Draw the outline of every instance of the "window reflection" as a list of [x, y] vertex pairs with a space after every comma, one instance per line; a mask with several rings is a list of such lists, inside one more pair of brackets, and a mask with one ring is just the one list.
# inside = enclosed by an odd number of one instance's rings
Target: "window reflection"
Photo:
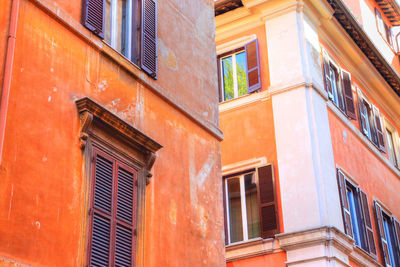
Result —
[[244, 176], [245, 187], [246, 197], [246, 207], [247, 217], [248, 237], [249, 239], [259, 237], [260, 235], [260, 222], [258, 210], [257, 190], [257, 186], [255, 178], [256, 177], [254, 173], [251, 173]]
[[242, 217], [241, 203], [240, 186], [240, 182], [239, 178], [232, 178], [227, 181], [228, 185], [229, 216], [230, 238], [231, 242], [237, 242], [243, 240]]

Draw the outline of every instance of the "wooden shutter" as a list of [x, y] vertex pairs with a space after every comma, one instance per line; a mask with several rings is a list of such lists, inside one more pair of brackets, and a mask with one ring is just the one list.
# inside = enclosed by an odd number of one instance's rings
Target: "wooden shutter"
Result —
[[245, 45], [245, 50], [247, 65], [247, 79], [248, 93], [251, 93], [260, 89], [261, 89], [260, 69], [259, 58], [258, 43], [257, 39]]
[[267, 238], [274, 237], [274, 235], [279, 233], [279, 222], [277, 208], [276, 192], [275, 187], [275, 182], [273, 170], [273, 164], [268, 165], [257, 168], [258, 182], [258, 196], [259, 206], [260, 220], [261, 238]]
[[380, 117], [380, 113], [377, 107], [373, 106], [373, 112], [375, 123], [375, 125], [377, 136], [378, 145], [380, 150], [385, 151], [385, 147], [383, 131]]
[[346, 191], [346, 180], [344, 175], [338, 168], [337, 172], [339, 191], [339, 193], [341, 201], [343, 220], [344, 224], [345, 233], [353, 238], [353, 234], [351, 222], [351, 216]]
[[331, 83], [330, 71], [329, 60], [328, 54], [324, 51], [323, 52], [323, 62], [324, 76], [324, 80], [325, 90], [327, 91], [329, 99], [333, 99], [333, 89]]
[[104, 37], [105, 14], [105, 0], [84, 0], [83, 3], [84, 3], [83, 12], [83, 22], [84, 26], [101, 38], [103, 39]]
[[113, 184], [113, 161], [103, 155], [95, 154], [94, 163], [94, 174], [91, 179], [94, 179], [94, 185], [92, 190], [93, 196], [93, 208], [91, 209], [92, 223], [90, 249], [90, 266], [108, 266], [110, 258], [110, 244], [112, 229], [111, 231], [112, 219], [112, 206]]
[[363, 222], [365, 231], [366, 241], [367, 248], [366, 251], [376, 258], [376, 247], [375, 245], [373, 232], [371, 219], [369, 210], [368, 199], [366, 193], [360, 189], [360, 204], [363, 216]]
[[136, 227], [136, 190], [134, 190], [136, 186], [134, 173], [125, 166], [117, 163], [118, 169], [117, 193], [116, 222], [115, 245], [115, 262], [116, 266], [132, 266], [135, 258], [134, 256], [135, 248], [135, 240], [134, 235]]
[[385, 267], [387, 265], [385, 264], [390, 264], [389, 253], [387, 241], [387, 239], [384, 228], [383, 223], [383, 217], [382, 210], [379, 204], [375, 201], [375, 210], [377, 221], [381, 243], [382, 250], [383, 254], [383, 262]]
[[90, 211], [91, 219], [92, 217], [89, 242], [89, 257], [88, 255], [89, 266], [135, 266], [136, 230], [136, 201], [137, 197], [136, 178], [136, 172], [115, 159], [95, 149], [93, 160], [92, 193], [93, 197]]
[[364, 100], [360, 91], [358, 91], [358, 101], [360, 120], [360, 126], [362, 133], [368, 137], [368, 118], [367, 111], [364, 105]]
[[342, 82], [342, 86], [343, 90], [345, 107], [346, 113], [350, 118], [355, 120], [356, 118], [356, 113], [354, 105], [353, 95], [352, 93], [351, 76], [349, 72], [342, 70], [341, 69]]
[[141, 0], [141, 9], [142, 7], [141, 17], [141, 68], [153, 78], [156, 79], [157, 77], [157, 9], [157, 5], [155, 0]]
[[399, 264], [400, 264], [400, 224], [398, 220], [394, 219], [393, 222], [394, 220], [394, 230], [395, 236], [397, 247], [397, 252]]

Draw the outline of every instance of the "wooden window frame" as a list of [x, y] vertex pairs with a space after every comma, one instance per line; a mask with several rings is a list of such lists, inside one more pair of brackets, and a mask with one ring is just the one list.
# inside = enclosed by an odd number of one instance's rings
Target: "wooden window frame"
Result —
[[[217, 57], [218, 59], [219, 77], [220, 88], [221, 100], [220, 102], [224, 102], [232, 100], [248, 95], [248, 93], [242, 96], [238, 96], [237, 74], [236, 61], [236, 55], [240, 53], [245, 52], [245, 47], [243, 46], [244, 47], [237, 48], [231, 51], [222, 54]], [[222, 60], [231, 56], [232, 56], [232, 67], [233, 77], [234, 95], [232, 99], [225, 100], [224, 85], [224, 77]], [[247, 68], [247, 61], [246, 63], [246, 70]], [[248, 88], [245, 89], [248, 90]]]
[[[374, 258], [376, 258], [376, 245], [374, 239], [374, 235], [372, 227], [370, 206], [368, 203], [368, 199], [366, 193], [361, 189], [359, 184], [346, 172], [342, 168], [337, 168], [338, 179], [339, 185], [339, 195], [341, 199], [343, 221], [345, 229], [345, 233], [355, 241], [354, 245]], [[348, 187], [353, 193], [355, 215], [356, 217], [354, 219], [351, 210], [351, 205], [347, 195]], [[348, 228], [346, 228], [346, 220], [344, 212], [345, 212], [349, 215], [350, 221], [351, 234], [348, 232]], [[359, 245], [355, 237], [355, 230], [353, 225], [353, 221], [356, 221], [356, 225], [358, 230], [357, 233], [359, 237]], [[339, 174], [343, 174], [343, 179], [344, 185], [340, 185], [340, 181]], [[348, 207], [348, 209], [342, 199], [345, 196]], [[342, 192], [342, 186], [344, 186], [344, 192]], [[373, 244], [369, 244], [372, 240]]]
[[393, 124], [388, 121], [388, 119], [384, 118], [383, 121], [384, 121], [385, 139], [386, 145], [387, 143], [387, 131], [390, 131], [392, 135], [393, 147], [393, 152], [395, 156], [395, 161], [390, 157], [389, 148], [387, 144], [387, 152], [389, 159], [393, 164], [396, 168], [400, 169], [400, 139], [399, 134], [396, 128]]
[[[334, 60], [332, 58], [326, 50], [322, 49], [323, 68], [324, 83], [328, 82], [332, 93], [326, 88], [329, 100], [349, 119], [356, 120], [356, 113], [354, 97], [352, 88], [353, 88], [351, 81], [351, 74], [347, 71], [340, 67], [338, 63]], [[345, 89], [346, 91], [343, 75], [345, 74], [349, 75], [349, 80], [351, 88], [351, 95], [346, 96]], [[353, 106], [352, 111], [348, 110], [347, 101], [351, 100]], [[334, 72], [335, 80], [332, 79], [332, 74]], [[329, 71], [329, 76], [326, 75], [325, 71]], [[325, 68], [325, 61], [328, 66]], [[329, 86], [325, 84], [325, 87]]]
[[[380, 110], [375, 106], [365, 97], [360, 88], [357, 88], [358, 100], [358, 112], [359, 116], [358, 117], [360, 126], [360, 130], [368, 139], [374, 146], [378, 148], [379, 151], [386, 153], [386, 148], [385, 135], [381, 143], [379, 140], [379, 136], [378, 123], [375, 118], [379, 118], [380, 127], [382, 130], [381, 132], [384, 136], [384, 129], [385, 125], [384, 125], [382, 117], [380, 114]], [[362, 113], [363, 113], [365, 117], [364, 111], [365, 113], [364, 106], [366, 109], [366, 116], [365, 121], [367, 124], [367, 132], [364, 131], [364, 129], [361, 116], [363, 116]], [[363, 108], [363, 112], [361, 110]]]
[[[248, 174], [253, 173], [258, 181], [257, 173], [255, 169], [250, 169], [250, 170], [231, 175], [224, 177], [224, 188], [226, 193], [225, 198], [226, 207], [225, 212], [227, 220], [227, 229], [228, 237], [227, 235], [228, 244], [233, 244], [241, 242], [247, 242], [252, 240], [257, 239], [261, 236], [261, 228], [260, 231], [260, 236], [255, 238], [249, 239], [248, 237], [247, 214], [246, 202], [245, 189], [244, 176]], [[241, 208], [242, 218], [243, 240], [236, 242], [231, 243], [230, 227], [229, 200], [228, 184], [228, 180], [238, 178], [239, 178], [240, 188]], [[257, 190], [257, 196], [259, 193], [257, 188]]]
[[[392, 52], [396, 54], [394, 42], [394, 36], [393, 36], [391, 27], [387, 25], [383, 18], [382, 13], [379, 9], [375, 7], [375, 19], [377, 30], [379, 34], [381, 37], [390, 48], [392, 51]], [[381, 20], [383, 28], [384, 29], [381, 30], [379, 24], [380, 24], [379, 19]], [[378, 19], [378, 15], [379, 13], [379, 17]], [[385, 32], [382, 32], [382, 30], [383, 30]]]
[[91, 208], [93, 192], [90, 190], [94, 187], [92, 180], [94, 170], [92, 161], [95, 153], [99, 151], [103, 155], [113, 158], [126, 168], [136, 172], [137, 189], [136, 220], [136, 238], [135, 243], [136, 251], [134, 261], [136, 267], [144, 267], [144, 227], [145, 201], [146, 185], [150, 183], [150, 178], [152, 177], [151, 170], [156, 158], [156, 153], [162, 146], [99, 104], [87, 97], [76, 101], [78, 111], [81, 124], [79, 134], [80, 146], [82, 150], [83, 159], [85, 167], [84, 176], [86, 183], [86, 196], [84, 208], [88, 217], [83, 217], [84, 231], [82, 234], [86, 237], [86, 262], [89, 262], [91, 238]]

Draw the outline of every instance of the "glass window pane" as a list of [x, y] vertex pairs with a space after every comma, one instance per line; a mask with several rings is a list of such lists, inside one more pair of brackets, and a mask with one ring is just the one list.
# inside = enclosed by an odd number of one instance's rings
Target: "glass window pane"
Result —
[[128, 26], [127, 5], [127, 0], [117, 0], [117, 19], [116, 46], [116, 50], [120, 52], [124, 55], [126, 56], [128, 47], [127, 48], [128, 31], [127, 33]]
[[254, 173], [251, 173], [244, 176], [246, 200], [247, 225], [248, 227], [248, 238], [250, 239], [255, 238], [260, 236], [260, 227], [259, 210], [257, 196], [257, 186]]
[[109, 44], [111, 44], [111, 0], [106, 0], [105, 3], [105, 24], [104, 41], [107, 42]]
[[386, 129], [387, 139], [387, 143], [389, 158], [396, 166], [396, 157], [394, 149], [393, 136], [390, 130]]
[[242, 96], [247, 94], [248, 93], [247, 88], [247, 75], [246, 73], [247, 69], [246, 62], [245, 53], [243, 50], [243, 52], [236, 54], [236, 70], [237, 76], [238, 92], [238, 96]]
[[230, 243], [241, 241], [243, 240], [242, 215], [241, 204], [240, 186], [240, 182], [239, 178], [233, 178], [227, 180], [228, 194], [229, 215], [230, 237]]
[[223, 80], [224, 96], [224, 100], [229, 100], [233, 98], [234, 98], [234, 89], [233, 78], [232, 61], [232, 57], [222, 58], [222, 68]]
[[394, 240], [392, 240], [392, 230], [390, 218], [383, 216], [383, 221], [385, 234], [387, 239], [387, 243], [389, 251], [389, 256], [391, 264], [391, 266], [395, 266], [394, 249]]
[[353, 235], [355, 240], [355, 244], [359, 246], [361, 246], [360, 232], [359, 230], [357, 216], [356, 208], [355, 203], [354, 194], [351, 188], [347, 187], [347, 195], [349, 206], [351, 218], [351, 222], [353, 231]]

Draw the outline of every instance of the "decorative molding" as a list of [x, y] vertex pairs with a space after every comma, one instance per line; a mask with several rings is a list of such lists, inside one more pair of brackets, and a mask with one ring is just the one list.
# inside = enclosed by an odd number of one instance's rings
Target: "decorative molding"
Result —
[[300, 2], [294, 1], [287, 4], [280, 6], [279, 7], [268, 11], [261, 15], [261, 20], [266, 21], [286, 14], [290, 12], [297, 11], [299, 11], [299, 6], [301, 9], [302, 3]]
[[224, 43], [216, 46], [217, 55], [220, 55], [233, 50], [243, 47], [248, 43], [258, 38], [257, 37], [255, 34], [251, 34], [253, 35], [244, 36], [229, 42]]
[[80, 132], [79, 131], [80, 146], [82, 150], [86, 147], [86, 144], [89, 137], [95, 134], [91, 132], [92, 124], [99, 124], [104, 125], [111, 129], [113, 135], [118, 133], [124, 141], [137, 147], [145, 153], [146, 153], [145, 168], [146, 185], [149, 184], [152, 175], [150, 171], [155, 161], [156, 157], [155, 152], [162, 148], [161, 145], [114, 114], [88, 97], [86, 97], [76, 101], [78, 111], [81, 123]]
[[397, 73], [392, 67], [384, 58], [374, 45], [373, 43], [356, 20], [343, 2], [342, 0], [328, 0], [329, 4], [330, 4], [334, 11], [334, 16], [344, 29], [375, 67], [386, 81], [392, 88], [399, 97], [400, 95], [400, 77]]
[[222, 175], [224, 176], [235, 173], [243, 171], [254, 168], [267, 163], [267, 158], [265, 157], [261, 157], [259, 158], [255, 158], [243, 161], [237, 162], [232, 164], [226, 165], [222, 167]]
[[249, 241], [231, 245], [226, 246], [226, 262], [230, 262], [254, 257], [264, 255], [281, 252], [283, 251], [281, 248], [277, 239], [271, 238], [267, 239], [257, 238], [257, 239]]
[[269, 98], [267, 89], [266, 91], [265, 89], [264, 91], [252, 93], [241, 97], [226, 101], [219, 104], [219, 112], [225, 112], [225, 111], [237, 109], [255, 103], [255, 102], [267, 100]]
[[400, 170], [397, 169], [390, 160], [383, 156], [379, 150], [372, 143], [355, 125], [350, 122], [348, 118], [344, 115], [342, 111], [337, 108], [331, 101], [327, 101], [327, 106], [344, 124], [351, 131], [359, 138], [361, 142], [365, 144], [374, 155], [383, 163], [399, 178], [400, 178]]
[[241, 0], [216, 0], [215, 3], [214, 9], [215, 15], [216, 16], [220, 15], [233, 10], [235, 9], [243, 6], [243, 4]]
[[[336, 263], [340, 266], [350, 266], [347, 259], [351, 259], [358, 263], [362, 264], [362, 266], [381, 267], [381, 266], [375, 259], [358, 247], [354, 245], [354, 240], [335, 227], [329, 226], [323, 226], [317, 228], [309, 229], [292, 233], [284, 233], [276, 235], [276, 237], [279, 241], [280, 247], [287, 252], [293, 251], [293, 253], [288, 254], [287, 266], [302, 264], [299, 266], [307, 266], [310, 262], [321, 261], [331, 262], [333, 265], [328, 266], [337, 266]], [[301, 251], [301, 253], [295, 253], [296, 250]], [[318, 246], [322, 247], [324, 249], [318, 249]]]

